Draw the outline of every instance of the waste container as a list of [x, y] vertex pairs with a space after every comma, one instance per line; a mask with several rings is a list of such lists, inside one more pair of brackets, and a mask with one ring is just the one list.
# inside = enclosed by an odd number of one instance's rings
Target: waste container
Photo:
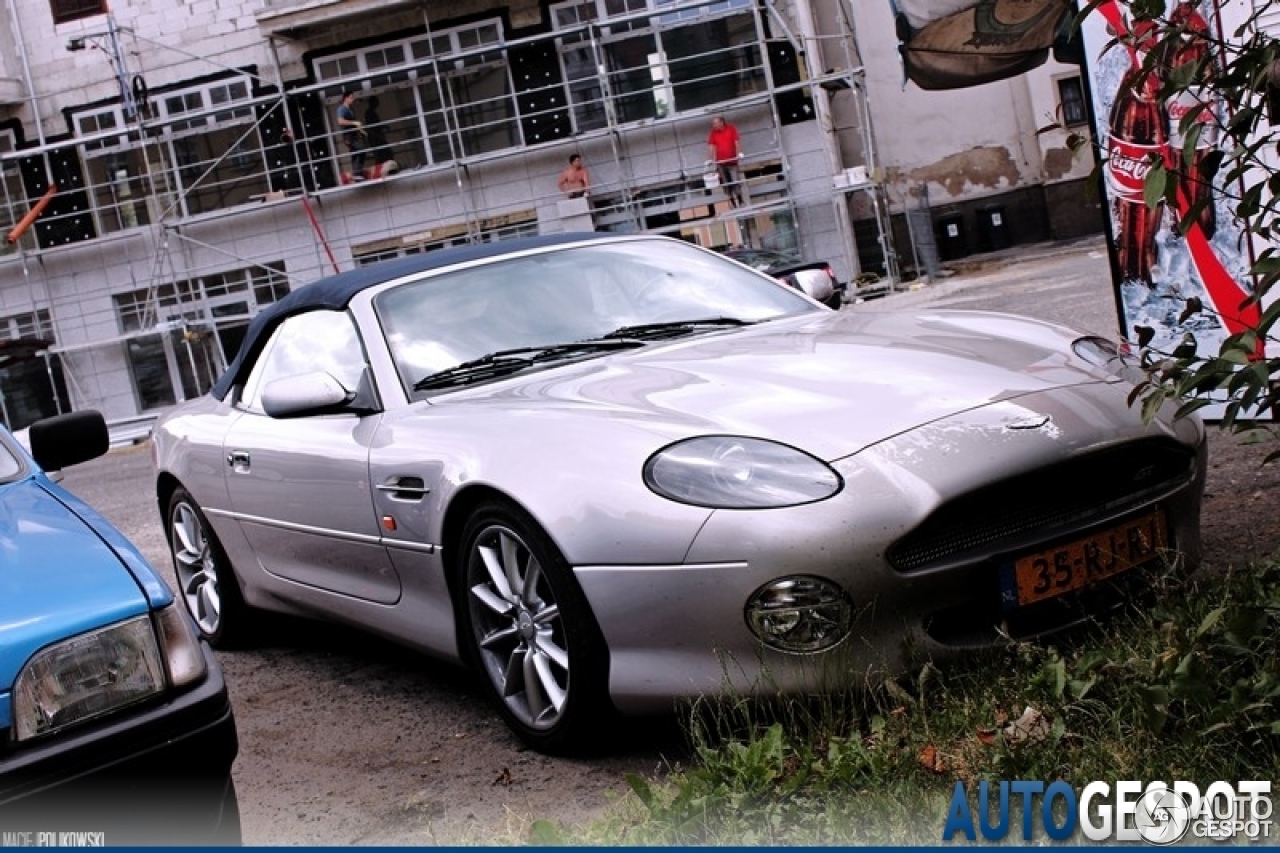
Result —
[[906, 210], [906, 220], [916, 262], [917, 275], [928, 277], [930, 281], [936, 281], [940, 275], [940, 262], [938, 245], [930, 220], [930, 214], [927, 208], [917, 207]]
[[978, 219], [979, 241], [982, 251], [996, 251], [1007, 248], [1011, 245], [1010, 231], [1005, 207], [1001, 205], [987, 205], [978, 210]]
[[950, 260], [962, 257], [969, 253], [964, 227], [963, 215], [957, 212], [938, 216], [936, 220], [936, 240], [939, 252], [943, 260]]

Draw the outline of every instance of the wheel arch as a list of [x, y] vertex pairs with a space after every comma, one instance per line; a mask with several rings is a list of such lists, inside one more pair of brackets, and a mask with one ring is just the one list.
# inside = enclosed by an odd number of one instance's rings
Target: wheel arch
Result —
[[[459, 574], [461, 569], [459, 562], [464, 529], [468, 519], [481, 504], [490, 500], [499, 500], [507, 502], [535, 521], [537, 520], [522, 503], [503, 490], [487, 484], [476, 483], [463, 486], [452, 495], [443, 517], [441, 527], [442, 564], [444, 568], [446, 583], [455, 612], [464, 604], [459, 587]], [[461, 620], [455, 618], [455, 630], [461, 643]], [[547, 531], [547, 537], [554, 539]]]
[[167, 515], [170, 502], [174, 493], [182, 484], [174, 475], [166, 471], [160, 471], [157, 476], [156, 487], [157, 508], [163, 525], [167, 522]]

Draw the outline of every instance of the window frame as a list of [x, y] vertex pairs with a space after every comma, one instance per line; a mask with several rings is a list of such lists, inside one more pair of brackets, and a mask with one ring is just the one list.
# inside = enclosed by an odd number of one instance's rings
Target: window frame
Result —
[[106, 14], [108, 10], [106, 0], [50, 0], [50, 9], [54, 24], [58, 25], [80, 20], [102, 14]]
[[47, 340], [56, 340], [51, 311], [47, 306], [30, 311], [0, 316], [0, 340], [20, 340], [26, 338], [37, 338]]
[[[452, 160], [458, 153], [455, 144], [473, 154], [518, 147], [524, 143], [520, 128], [520, 111], [507, 62], [504, 21], [498, 16], [475, 22], [381, 42], [361, 48], [328, 54], [311, 60], [311, 72], [317, 81], [360, 92], [362, 97], [377, 95], [410, 80], [418, 118], [418, 137], [416, 141], [427, 163], [436, 164]], [[458, 92], [485, 73], [501, 73], [503, 93], [475, 102], [458, 103]], [[439, 133], [430, 126], [430, 120], [449, 110], [457, 122], [469, 114], [478, 117], [477, 124], [446, 124], [451, 142], [448, 152], [438, 144]], [[514, 140], [497, 148], [476, 142], [489, 131], [507, 126]], [[444, 102], [423, 95], [422, 87], [429, 86], [444, 95]], [[400, 63], [389, 63], [386, 56], [397, 51], [403, 58]], [[487, 121], [492, 112], [505, 113], [496, 121]]]
[[[1070, 74], [1054, 78], [1055, 88], [1059, 115], [1062, 125], [1067, 128], [1075, 128], [1088, 124], [1088, 112], [1083, 77], [1079, 74]], [[1063, 96], [1068, 88], [1073, 88], [1075, 93], [1079, 97], [1078, 105], [1069, 112], [1068, 101], [1072, 99]]]

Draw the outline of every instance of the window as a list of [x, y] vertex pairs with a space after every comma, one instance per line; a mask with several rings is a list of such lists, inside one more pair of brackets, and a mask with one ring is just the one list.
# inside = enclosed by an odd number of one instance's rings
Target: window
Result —
[[175, 403], [175, 388], [180, 388], [184, 399], [207, 390], [239, 347], [252, 316], [265, 306], [277, 300], [290, 291], [282, 260], [257, 267], [231, 270], [190, 280], [171, 282], [114, 295], [118, 326], [123, 333], [153, 330], [157, 333], [133, 338], [126, 343], [127, 355], [140, 407], [145, 410]]
[[1082, 81], [1079, 75], [1057, 79], [1058, 94], [1061, 113], [1062, 124], [1067, 127], [1082, 125], [1087, 123], [1087, 114]]
[[[102, 136], [85, 142], [81, 146], [86, 152], [126, 147], [129, 143], [129, 137], [123, 115], [123, 106], [118, 105], [92, 112], [78, 113], [75, 117], [75, 125], [78, 137]], [[106, 135], [115, 130], [120, 130], [122, 135], [116, 136]]]
[[[726, 0], [714, 4], [684, 8], [675, 0], [571, 0], [550, 5], [577, 132], [605, 126], [604, 91], [611, 92], [618, 120], [629, 121], [668, 116], [676, 111], [698, 109], [763, 89], [764, 78], [756, 26], [748, 0]], [[587, 24], [596, 24], [598, 47], [588, 40]], [[605, 67], [606, 78], [601, 86], [600, 65]], [[649, 9], [663, 14], [643, 15]]]
[[145, 288], [114, 296], [118, 325], [122, 332], [142, 331], [153, 327], [162, 322], [186, 320], [197, 322], [201, 319], [201, 309], [196, 303], [198, 296], [198, 284], [190, 281], [182, 281], [174, 283], [164, 283], [151, 288]]
[[0, 359], [0, 419], [12, 430], [20, 429], [41, 418], [59, 414], [59, 403], [68, 400], [60, 357], [55, 355], [45, 358], [37, 354], [56, 341], [49, 309], [38, 309], [32, 312], [0, 317], [0, 341], [13, 341], [18, 343], [3, 349], [4, 355]]
[[[391, 151], [400, 161], [434, 163], [447, 162], [462, 154], [486, 153], [516, 146], [520, 141], [516, 107], [506, 63], [501, 24], [496, 21], [484, 21], [411, 38], [399, 43], [386, 43], [317, 60], [314, 66], [317, 79], [335, 83], [326, 95], [335, 99], [343, 89], [365, 90], [361, 100], [379, 96], [379, 119]], [[452, 107], [456, 133], [450, 134], [445, 108]], [[416, 85], [407, 89], [394, 84], [417, 80]], [[408, 152], [410, 147], [418, 148], [417, 157]]]
[[59, 24], [77, 20], [107, 12], [105, 0], [51, 0], [51, 8], [54, 23]]
[[201, 277], [193, 281], [171, 282], [114, 295], [119, 328], [123, 332], [147, 330], [157, 324], [173, 321], [203, 322], [211, 318], [229, 317], [247, 320], [262, 308], [287, 294], [290, 289], [282, 260], [257, 267], [231, 270]]
[[140, 148], [136, 145], [137, 133], [131, 129], [125, 117], [123, 105], [118, 104], [88, 112], [77, 113], [73, 118], [77, 136], [87, 138], [80, 144], [86, 175], [86, 188], [91, 199], [90, 206], [99, 233], [110, 233], [150, 223], [149, 211], [144, 199], [145, 190], [142, 178], [146, 171]]
[[290, 291], [290, 285], [284, 270], [284, 265], [283, 261], [276, 261], [248, 271], [249, 279], [253, 288], [254, 300], [259, 308], [279, 300]]
[[184, 90], [169, 92], [155, 98], [159, 119], [166, 121], [163, 129], [164, 147], [181, 199], [180, 204], [187, 215], [198, 214], [250, 202], [268, 191], [268, 168], [250, 100], [249, 82], [243, 78], [221, 80]]
[[[225, 78], [198, 86], [156, 94], [150, 103], [155, 114], [149, 128], [159, 126], [154, 145], [143, 148], [136, 128], [121, 103], [76, 113], [72, 119], [84, 162], [91, 211], [101, 234], [149, 224], [154, 216], [175, 210], [181, 215], [192, 215], [248, 203], [268, 191], [268, 166], [255, 121], [247, 78]], [[153, 192], [153, 188], [173, 188], [175, 196]]]
[[54, 338], [53, 327], [50, 313], [48, 309], [38, 309], [37, 311], [13, 315], [6, 317], [0, 317], [0, 339], [9, 340], [17, 340], [27, 338], [35, 338], [52, 342]]

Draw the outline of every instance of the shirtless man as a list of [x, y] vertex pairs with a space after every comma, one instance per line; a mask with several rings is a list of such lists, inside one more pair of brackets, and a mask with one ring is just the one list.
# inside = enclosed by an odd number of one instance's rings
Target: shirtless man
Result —
[[558, 188], [570, 198], [584, 197], [588, 195], [589, 185], [589, 177], [588, 170], [583, 166], [581, 156], [575, 153], [569, 157], [569, 164], [561, 173], [558, 180]]

